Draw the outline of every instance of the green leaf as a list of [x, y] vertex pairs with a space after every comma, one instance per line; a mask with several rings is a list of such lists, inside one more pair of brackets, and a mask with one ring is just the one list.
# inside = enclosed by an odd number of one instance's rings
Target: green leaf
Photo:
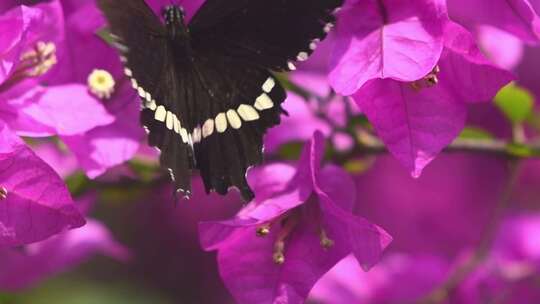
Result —
[[459, 138], [464, 139], [492, 139], [493, 135], [491, 134], [486, 130], [476, 127], [468, 127], [464, 128], [459, 136]]
[[531, 115], [534, 105], [534, 99], [531, 93], [525, 89], [515, 84], [510, 84], [501, 89], [495, 98], [495, 102], [498, 107], [513, 124], [521, 124]]

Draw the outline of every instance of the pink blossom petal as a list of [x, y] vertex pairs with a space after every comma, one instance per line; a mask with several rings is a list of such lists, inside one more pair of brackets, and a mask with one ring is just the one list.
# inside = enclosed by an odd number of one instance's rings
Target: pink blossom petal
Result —
[[294, 232], [287, 241], [286, 260], [283, 265], [276, 265], [272, 259], [273, 241], [276, 236], [274, 232], [264, 238], [257, 237], [254, 229], [244, 231], [221, 248], [218, 254], [218, 260], [220, 267], [220, 274], [226, 285], [233, 295], [238, 303], [242, 304], [261, 303], [278, 303], [297, 304], [304, 303], [305, 298], [317, 280], [347, 254], [347, 249], [344, 243], [338, 243], [329, 250], [323, 250], [320, 245], [320, 240], [312, 221], [304, 220], [298, 224]]
[[27, 83], [23, 83], [22, 85], [18, 85], [3, 94], [0, 95], [0, 102], [4, 105], [0, 111], [0, 119], [10, 126], [12, 130], [23, 136], [36, 137], [46, 137], [55, 135], [55, 131], [54, 128], [37, 120], [30, 115], [28, 115], [19, 109], [29, 107], [36, 102], [43, 96], [44, 90], [42, 89], [35, 89]]
[[440, 1], [417, 0], [411, 1], [389, 0], [384, 2], [371, 0], [369, 1], [359, 1], [344, 8], [341, 12], [335, 48], [331, 63], [332, 70], [329, 77], [332, 87], [339, 93], [343, 95], [352, 95], [364, 85], [369, 80], [379, 78], [388, 78], [404, 81], [413, 81], [421, 78], [430, 72], [438, 61], [443, 48], [443, 24], [446, 19], [446, 8], [444, 2]]
[[289, 187], [289, 182], [296, 172], [295, 168], [291, 166], [283, 164], [272, 164], [263, 167], [250, 170], [248, 177], [250, 184], [257, 195], [255, 200], [241, 210], [234, 219], [217, 222], [202, 222], [199, 226], [201, 245], [206, 250], [213, 250], [218, 248], [222, 244], [229, 239], [233, 232], [239, 229], [255, 232], [253, 226], [265, 224], [303, 203], [307, 200], [310, 192], [302, 192], [299, 187]]
[[506, 220], [501, 227], [499, 234], [495, 242], [494, 251], [500, 257], [508, 260], [533, 262], [538, 269], [540, 269], [540, 213], [534, 213], [532, 214], [512, 217]]
[[452, 0], [448, 2], [448, 8], [451, 18], [470, 28], [483, 24], [491, 25], [513, 34], [528, 43], [534, 43], [536, 44], [540, 42], [540, 19], [528, 0], [493, 0], [489, 1], [481, 0]]
[[[113, 113], [116, 119], [113, 123], [105, 126], [95, 128], [81, 135], [69, 136], [63, 136], [62, 139], [77, 158], [81, 166], [90, 178], [95, 178], [103, 173], [109, 168], [119, 165], [132, 158], [138, 151], [140, 143], [143, 138], [143, 132], [139, 122], [139, 102], [131, 92], [131, 87], [123, 86], [117, 93], [117, 98], [113, 98], [108, 106], [108, 112]], [[130, 93], [125, 93], [128, 88]]]
[[310, 298], [319, 303], [363, 303], [367, 304], [384, 303], [413, 303], [421, 299], [443, 283], [449, 268], [447, 262], [438, 257], [429, 255], [421, 256], [410, 256], [402, 254], [391, 254], [369, 272], [363, 272], [357, 263], [353, 256], [349, 256], [340, 262], [317, 283], [310, 294]]
[[427, 89], [417, 91], [407, 83], [402, 83], [392, 80], [375, 80], [370, 82], [353, 97], [374, 126], [379, 136], [384, 142], [392, 154], [410, 171], [413, 176], [419, 176], [423, 168], [446, 146], [452, 142], [464, 126], [466, 115], [466, 105], [440, 85]]
[[27, 246], [24, 251], [13, 249], [0, 249], [0, 266], [2, 270], [0, 274], [0, 289], [12, 291], [30, 287], [49, 276], [68, 270], [87, 260], [96, 254], [102, 254], [121, 261], [126, 261], [130, 256], [129, 251], [123, 246], [115, 241], [105, 226], [94, 220], [89, 220], [84, 227], [66, 232], [47, 240]]
[[[27, 121], [34, 121], [41, 125], [47, 126], [54, 130], [54, 134], [65, 136], [70, 136], [80, 134], [88, 131], [96, 127], [110, 124], [114, 121], [114, 117], [107, 112], [101, 101], [89, 93], [87, 87], [83, 85], [72, 84], [72, 85], [55, 86], [46, 88], [36, 88], [35, 95], [32, 91], [24, 95], [19, 99], [13, 99], [9, 101], [11, 106], [18, 108], [18, 113], [21, 124], [16, 121], [13, 123], [15, 129], [20, 130], [18, 133], [25, 136], [37, 136], [30, 130], [26, 131], [24, 127], [27, 126]], [[22, 128], [17, 128], [18, 124]]]
[[[21, 143], [13, 147], [13, 152], [0, 153], [0, 185], [8, 190], [7, 199], [0, 201], [0, 247], [11, 246], [17, 246], [42, 240], [69, 228], [81, 227], [85, 222], [73, 202], [65, 185], [58, 175], [26, 146]], [[4, 127], [0, 132], [3, 133], [0, 139], [10, 137], [6, 133], [11, 131]]]
[[477, 38], [480, 48], [485, 52], [487, 57], [499, 67], [508, 70], [512, 70], [521, 62], [524, 51], [524, 46], [521, 40], [515, 36], [509, 33], [492, 26], [485, 25], [477, 27]]
[[288, 96], [283, 104], [283, 108], [289, 113], [289, 116], [283, 116], [280, 124], [274, 128], [270, 129], [265, 137], [265, 151], [270, 152], [274, 152], [283, 144], [296, 141], [304, 141], [310, 139], [313, 133], [318, 129], [327, 135], [331, 132], [329, 125], [323, 120], [317, 117], [312, 109], [308, 106], [306, 101], [302, 98], [294, 93], [288, 92]]
[[0, 153], [3, 154], [7, 154], [11, 153], [17, 149], [22, 145], [24, 145], [23, 141], [14, 133], [1, 121], [0, 122]]
[[441, 71], [440, 82], [452, 92], [457, 95], [461, 102], [490, 101], [500, 89], [515, 78], [511, 73], [495, 66], [483, 55], [476, 45], [473, 37], [466, 29], [454, 22], [447, 22], [445, 29], [445, 49], [440, 59], [439, 66]]
[[[120, 60], [116, 51], [112, 48], [96, 34], [107, 25], [102, 12], [98, 9], [95, 1], [75, 1], [75, 4], [67, 4], [63, 1], [66, 14], [66, 39], [59, 46], [59, 51], [68, 50], [58, 56], [58, 62], [52, 70], [42, 77], [41, 81], [51, 85], [60, 85], [68, 83], [73, 83], [86, 84], [89, 75], [96, 69], [102, 69], [108, 71], [118, 83], [120, 78], [124, 77]], [[94, 56], [87, 56], [89, 48], [93, 51]], [[83, 58], [86, 60], [79, 60]]]
[[78, 168], [77, 162], [74, 156], [70, 153], [66, 151], [63, 151], [54, 144], [52, 143], [44, 143], [32, 148], [37, 156], [47, 163], [50, 166], [63, 178], [67, 177], [74, 173]]
[[320, 200], [321, 206], [323, 213], [323, 225], [330, 239], [337, 243], [342, 243], [347, 244], [365, 270], [367, 270], [379, 261], [381, 255], [385, 248], [391, 243], [392, 239], [390, 235], [381, 228], [360, 217], [356, 216], [351, 213], [356, 200], [356, 187], [354, 182], [350, 176], [340, 168], [336, 166], [326, 166], [315, 179], [315, 188]]
[[323, 97], [329, 96], [331, 92], [331, 88], [328, 82], [327, 77], [325, 73], [300, 70], [290, 74], [290, 78], [293, 83], [299, 85], [301, 88], [306, 89], [311, 93], [315, 94], [319, 97]]

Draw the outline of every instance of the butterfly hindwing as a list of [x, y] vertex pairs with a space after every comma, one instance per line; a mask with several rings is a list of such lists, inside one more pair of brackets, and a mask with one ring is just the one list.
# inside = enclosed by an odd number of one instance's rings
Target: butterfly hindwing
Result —
[[213, 190], [222, 194], [226, 193], [231, 186], [237, 187], [245, 198], [249, 200], [253, 195], [246, 181], [246, 171], [252, 166], [262, 162], [263, 136], [267, 129], [279, 123], [282, 110], [281, 105], [285, 98], [285, 91], [274, 77], [265, 69], [234, 59], [228, 58], [218, 54], [207, 54], [203, 52], [195, 63], [196, 77], [203, 89], [196, 90], [195, 103], [197, 109], [194, 118], [194, 147], [197, 165], [205, 184], [207, 191]]

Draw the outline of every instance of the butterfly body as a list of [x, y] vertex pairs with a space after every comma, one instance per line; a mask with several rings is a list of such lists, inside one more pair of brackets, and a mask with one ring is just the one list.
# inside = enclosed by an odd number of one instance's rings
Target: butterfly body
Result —
[[252, 166], [263, 161], [263, 137], [267, 129], [278, 124], [283, 110], [281, 106], [286, 97], [286, 92], [269, 70], [286, 71], [294, 69], [293, 61], [303, 61], [313, 52], [315, 44], [324, 38], [334, 19], [331, 12], [342, 4], [342, 0], [207, 0], [187, 26], [181, 7], [172, 5], [163, 10], [164, 25], [143, 0], [97, 0], [108, 21], [113, 35], [119, 38], [115, 42], [126, 67], [125, 71], [143, 102], [141, 122], [148, 132], [149, 144], [161, 150], [160, 163], [170, 171], [177, 190], [189, 196], [192, 170], [199, 169], [206, 190], [226, 194], [232, 186], [239, 189], [244, 199], [249, 200], [254, 196], [246, 180], [246, 172]]

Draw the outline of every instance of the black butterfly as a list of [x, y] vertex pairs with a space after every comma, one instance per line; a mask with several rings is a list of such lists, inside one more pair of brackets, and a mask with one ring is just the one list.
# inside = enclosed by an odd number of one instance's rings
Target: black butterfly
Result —
[[111, 35], [125, 65], [125, 72], [143, 101], [141, 120], [149, 134], [149, 144], [161, 149], [160, 164], [168, 168], [178, 190], [189, 197], [191, 189], [190, 179], [192, 169], [199, 169], [207, 192], [212, 190], [225, 195], [231, 186], [237, 187], [246, 201], [255, 197], [246, 180], [246, 172], [250, 166], [263, 162], [263, 136], [268, 128], [280, 124], [281, 105], [287, 94], [270, 71], [287, 71], [295, 69], [294, 61], [305, 61], [336, 22], [332, 14], [344, 0], [207, 0], [186, 27], [183, 8], [173, 5], [163, 9], [164, 25], [143, 0], [97, 0], [109, 23]]

